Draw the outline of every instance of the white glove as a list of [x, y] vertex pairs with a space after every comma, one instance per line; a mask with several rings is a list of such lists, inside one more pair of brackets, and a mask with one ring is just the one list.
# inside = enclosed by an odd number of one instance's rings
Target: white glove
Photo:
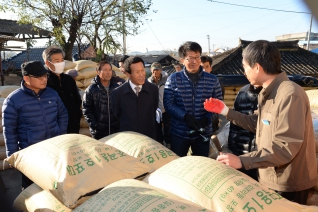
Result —
[[157, 107], [156, 114], [156, 119], [157, 123], [161, 123], [162, 117], [162, 111], [158, 108]]

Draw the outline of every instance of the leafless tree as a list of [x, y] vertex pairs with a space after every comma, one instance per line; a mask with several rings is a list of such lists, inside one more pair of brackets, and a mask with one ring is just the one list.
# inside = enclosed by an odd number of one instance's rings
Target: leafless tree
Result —
[[[86, 37], [95, 50], [117, 51], [121, 46], [117, 39], [119, 35], [124, 33], [129, 34], [136, 34], [144, 16], [150, 8], [152, 0], [0, 0], [1, 5], [6, 5], [5, 9], [13, 11], [17, 13], [19, 18], [19, 23], [29, 23], [52, 31], [52, 34], [66, 53], [65, 59], [71, 60], [73, 47], [80, 34]], [[127, 24], [123, 25], [122, 13], [125, 14]]]

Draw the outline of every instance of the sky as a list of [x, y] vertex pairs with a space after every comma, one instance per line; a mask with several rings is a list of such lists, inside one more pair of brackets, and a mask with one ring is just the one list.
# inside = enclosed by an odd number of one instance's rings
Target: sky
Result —
[[[134, 36], [127, 36], [127, 51], [132, 52], [136, 51], [143, 52], [159, 50], [173, 51], [178, 49], [181, 44], [187, 41], [194, 41], [198, 43], [202, 46], [203, 52], [209, 52], [209, 40], [210, 42], [210, 51], [220, 48], [236, 48], [239, 44], [239, 39], [254, 41], [255, 40], [263, 39], [271, 41], [275, 41], [275, 36], [294, 33], [307, 32], [310, 26], [310, 11], [306, 4], [301, 0], [222, 0], [218, 1], [204, 0], [154, 0], [149, 12], [145, 17], [143, 26], [139, 30], [139, 34]], [[316, 20], [313, 19], [311, 32], [318, 33], [318, 25]], [[277, 11], [238, 6], [237, 5], [256, 7], [288, 11], [294, 11], [290, 12]], [[14, 18], [14, 14], [0, 14], [0, 18], [10, 19]], [[48, 41], [43, 41], [36, 44], [38, 46], [42, 46]], [[235, 5], [224, 4], [224, 3], [237, 4]], [[118, 39], [122, 42], [122, 37]]]

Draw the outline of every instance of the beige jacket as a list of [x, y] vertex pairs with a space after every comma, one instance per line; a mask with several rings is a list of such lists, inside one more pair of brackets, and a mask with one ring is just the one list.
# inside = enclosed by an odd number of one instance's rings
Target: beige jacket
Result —
[[257, 113], [253, 115], [249, 116], [230, 109], [227, 118], [237, 125], [251, 131], [256, 132], [256, 144], [257, 151], [239, 156], [245, 169], [258, 168], [259, 176], [259, 182], [271, 189], [284, 192], [289, 192], [300, 191], [311, 188], [316, 184], [317, 178], [317, 169], [315, 149], [315, 143], [311, 113], [308, 97], [302, 88], [295, 83], [289, 80], [285, 73], [280, 73], [272, 82], [269, 86], [260, 92], [258, 101], [259, 105]]

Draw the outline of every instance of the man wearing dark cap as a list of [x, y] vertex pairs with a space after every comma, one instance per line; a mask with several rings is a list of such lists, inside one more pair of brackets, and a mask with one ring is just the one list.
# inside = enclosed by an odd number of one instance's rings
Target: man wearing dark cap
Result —
[[[164, 87], [168, 77], [168, 75], [166, 72], [162, 71], [162, 67], [160, 63], [158, 62], [154, 62], [151, 66], [151, 71], [152, 75], [148, 79], [149, 82], [154, 84], [158, 86], [159, 92], [159, 102], [158, 107], [160, 110], [162, 114], [162, 122], [158, 123], [157, 124], [157, 141], [163, 144], [163, 140], [164, 140], [167, 147], [170, 148], [171, 144], [170, 137], [170, 126], [171, 116], [167, 113], [166, 112], [164, 107], [163, 102]], [[163, 126], [163, 133], [162, 130], [162, 124]]]
[[[4, 100], [2, 111], [4, 140], [6, 145], [7, 151], [6, 153], [8, 157], [14, 153], [31, 145], [56, 136], [67, 133], [68, 114], [64, 105], [57, 93], [52, 89], [47, 87], [48, 73], [40, 61], [30, 61], [21, 65], [23, 79], [21, 83], [21, 88], [14, 91]], [[22, 187], [25, 188], [33, 183], [31, 182], [26, 176], [22, 175]]]

